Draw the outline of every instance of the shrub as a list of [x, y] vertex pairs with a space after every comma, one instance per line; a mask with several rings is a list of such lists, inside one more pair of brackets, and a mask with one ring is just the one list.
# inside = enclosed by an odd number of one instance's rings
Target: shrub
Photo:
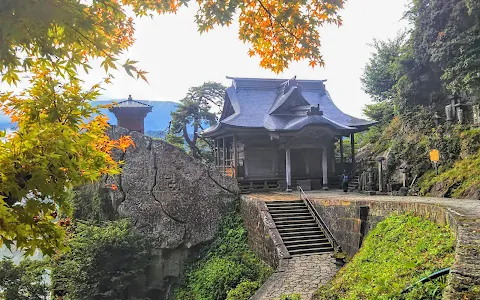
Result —
[[228, 292], [226, 300], [247, 300], [251, 298], [260, 287], [260, 283], [257, 281], [253, 282], [248, 280], [239, 284], [233, 289]]
[[246, 239], [248, 234], [243, 226], [241, 216], [237, 213], [233, 213], [223, 219], [216, 237], [212, 243], [201, 251], [201, 259], [190, 263], [187, 273], [186, 280], [183, 285], [176, 293], [176, 299], [181, 300], [211, 300], [224, 299], [247, 300], [261, 285], [272, 272], [272, 269], [259, 259], [255, 255], [248, 247]]

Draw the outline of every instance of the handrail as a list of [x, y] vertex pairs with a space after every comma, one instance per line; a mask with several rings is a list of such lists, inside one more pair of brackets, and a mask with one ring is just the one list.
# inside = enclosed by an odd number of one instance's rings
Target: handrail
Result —
[[318, 213], [315, 209], [313, 205], [305, 193], [300, 185], [296, 186], [300, 192], [300, 196], [301, 200], [303, 200], [309, 210], [316, 220], [317, 222], [323, 229], [326, 234], [327, 238], [330, 242], [335, 250], [337, 249], [338, 244], [335, 239], [333, 235], [326, 224]]

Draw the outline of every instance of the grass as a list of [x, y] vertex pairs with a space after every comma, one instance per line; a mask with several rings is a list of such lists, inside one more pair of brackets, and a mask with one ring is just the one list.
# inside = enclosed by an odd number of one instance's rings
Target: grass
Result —
[[461, 160], [456, 161], [451, 167], [446, 169], [436, 177], [433, 171], [426, 175], [422, 182], [420, 193], [423, 195], [428, 195], [428, 193], [435, 184], [439, 183], [443, 183], [445, 187], [449, 187], [452, 189], [450, 193], [452, 197], [459, 198], [463, 197], [471, 188], [480, 187], [480, 150], [475, 154], [467, 157]]
[[345, 267], [341, 269], [328, 285], [322, 287], [317, 291], [315, 299], [336, 299], [340, 300], [375, 299], [441, 299], [445, 284], [445, 278], [416, 287], [407, 294], [401, 295], [401, 291], [409, 285], [434, 272], [452, 265], [454, 260], [454, 236], [448, 227], [441, 227], [430, 221], [408, 214], [403, 215], [393, 215], [378, 224], [369, 234], [364, 241], [362, 248]]

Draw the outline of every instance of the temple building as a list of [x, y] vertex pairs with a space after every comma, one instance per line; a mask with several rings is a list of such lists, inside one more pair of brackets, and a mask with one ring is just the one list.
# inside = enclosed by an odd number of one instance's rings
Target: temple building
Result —
[[[324, 80], [298, 80], [294, 78], [289, 80], [227, 77], [234, 83], [226, 91], [223, 109], [219, 122], [201, 133], [203, 137], [215, 139], [215, 164], [228, 175], [237, 178], [242, 189], [265, 188], [281, 188], [289, 191], [298, 184], [306, 189], [328, 189], [329, 182], [338, 180], [343, 171], [353, 171], [355, 164], [354, 134], [365, 130], [375, 123], [347, 115], [336, 107], [325, 88]], [[350, 160], [345, 159], [343, 143], [347, 136], [351, 139]], [[337, 158], [335, 152], [340, 152]]]
[[131, 131], [137, 131], [143, 134], [144, 132], [144, 120], [148, 113], [152, 111], [152, 106], [139, 101], [133, 100], [130, 94], [128, 99], [117, 103], [115, 106], [109, 109], [110, 112], [114, 113], [117, 119], [117, 125], [121, 127], [125, 128]]

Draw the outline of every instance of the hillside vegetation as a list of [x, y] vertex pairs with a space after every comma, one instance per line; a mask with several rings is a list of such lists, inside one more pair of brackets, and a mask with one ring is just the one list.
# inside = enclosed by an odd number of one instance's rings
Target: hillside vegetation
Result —
[[451, 266], [454, 261], [454, 246], [455, 238], [448, 227], [441, 227], [431, 222], [409, 214], [389, 216], [375, 227], [367, 236], [361, 249], [346, 266], [339, 271], [329, 285], [320, 288], [316, 295], [316, 299], [336, 299], [340, 300], [373, 299], [441, 299], [446, 283], [446, 278], [441, 278], [423, 285], [417, 285], [408, 293], [401, 295], [401, 291], [418, 280], [439, 270]]
[[224, 218], [219, 231], [214, 241], [209, 245], [203, 249], [199, 259], [190, 263], [189, 270], [187, 271], [185, 283], [177, 292], [176, 297], [177, 300], [215, 300], [219, 299], [234, 300], [246, 300], [250, 298], [263, 283], [272, 274], [272, 269], [262, 261], [256, 257], [254, 253], [248, 248], [247, 241], [247, 233], [243, 225], [242, 217], [237, 213], [234, 213]]
[[[381, 156], [386, 158], [385, 164], [387, 182], [400, 184], [399, 168], [406, 165], [409, 169], [409, 184], [415, 179], [411, 193], [423, 195], [480, 199], [480, 128], [480, 116], [474, 112], [480, 108], [480, 5], [478, 1], [451, 0], [414, 0], [405, 15], [410, 23], [410, 28], [393, 39], [385, 41], [373, 41], [374, 53], [366, 66], [362, 80], [364, 90], [370, 95], [375, 102], [366, 106], [363, 113], [379, 123], [358, 139], [361, 147], [361, 154], [374, 166], [376, 157]], [[429, 160], [430, 149], [438, 149], [441, 155], [440, 160], [439, 176], [435, 176], [435, 171]], [[455, 109], [445, 107], [455, 103]], [[450, 115], [447, 122], [447, 109]]]

